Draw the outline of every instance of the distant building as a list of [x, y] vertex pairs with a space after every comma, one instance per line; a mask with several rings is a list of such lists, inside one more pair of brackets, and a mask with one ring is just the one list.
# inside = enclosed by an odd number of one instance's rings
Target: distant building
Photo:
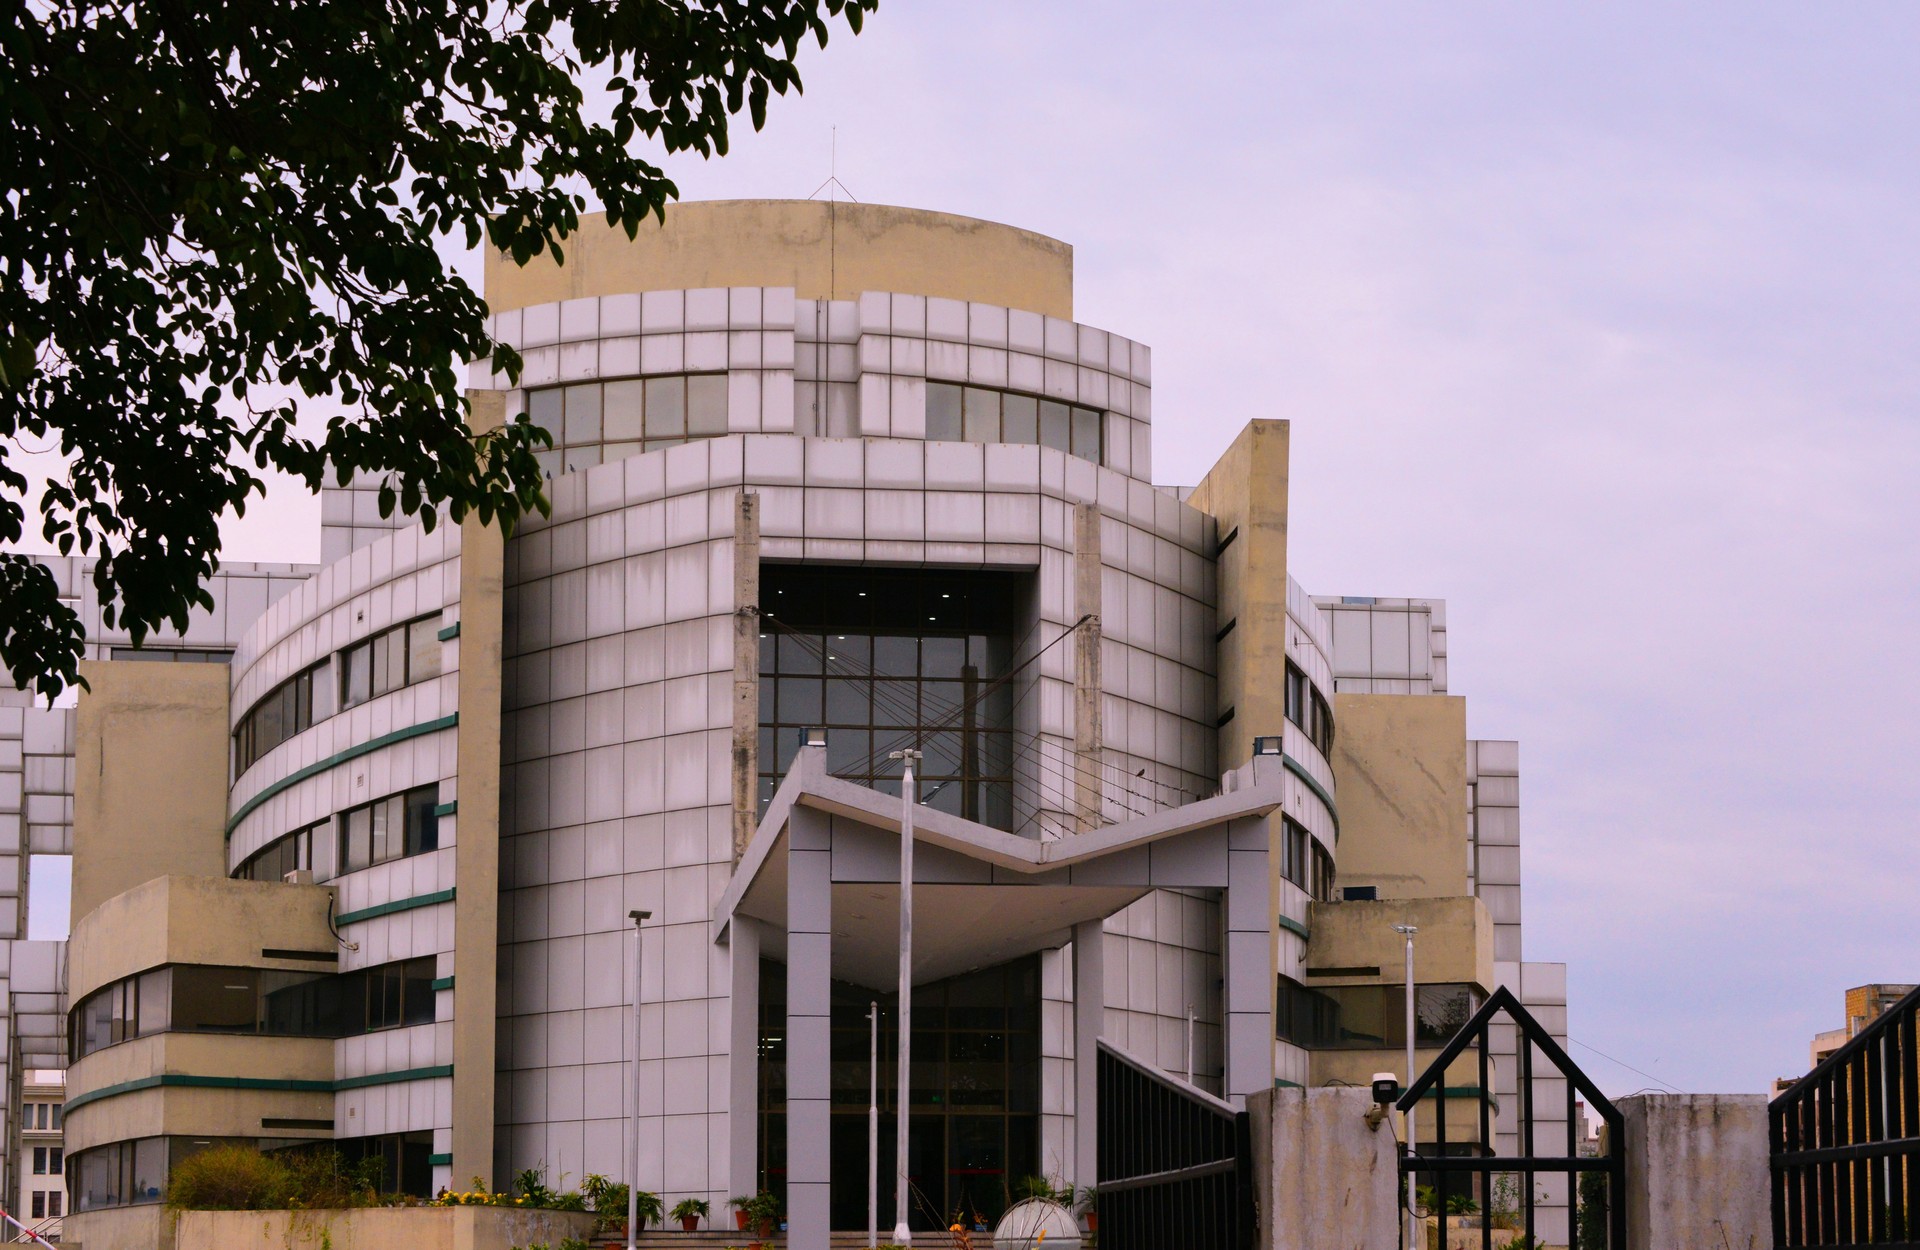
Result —
[[15, 1205], [10, 1213], [45, 1237], [57, 1238], [65, 1208], [63, 1105], [65, 1097], [65, 1072], [58, 1070], [28, 1070], [22, 1073], [22, 1094], [20, 1106], [20, 1165]]
[[[1914, 984], [1875, 983], [1848, 989], [1845, 995], [1845, 1023], [1843, 1027], [1816, 1033], [1809, 1046], [1809, 1071], [1817, 1067], [1887, 1010], [1917, 988]], [[1773, 1082], [1773, 1096], [1778, 1096], [1793, 1085], [1800, 1077], [1780, 1077]]]

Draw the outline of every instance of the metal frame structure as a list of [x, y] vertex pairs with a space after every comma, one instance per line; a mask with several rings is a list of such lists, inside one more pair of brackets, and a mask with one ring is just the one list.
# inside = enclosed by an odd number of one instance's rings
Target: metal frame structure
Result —
[[1098, 1052], [1098, 1185], [1102, 1250], [1166, 1250], [1170, 1247], [1207, 1247], [1211, 1250], [1252, 1250], [1256, 1224], [1251, 1167], [1252, 1156], [1248, 1114], [1127, 1054], [1102, 1039]]
[[1920, 1247], [1920, 991], [1905, 996], [1769, 1105], [1774, 1242], [1777, 1247]]
[[[1400, 1160], [1401, 1175], [1412, 1186], [1416, 1173], [1434, 1174], [1437, 1213], [1444, 1221], [1452, 1177], [1467, 1174], [1470, 1193], [1472, 1175], [1482, 1176], [1481, 1245], [1489, 1250], [1494, 1246], [1491, 1203], [1485, 1200], [1497, 1175], [1518, 1175], [1525, 1245], [1536, 1244], [1534, 1175], [1560, 1173], [1569, 1175], [1569, 1213], [1575, 1244], [1579, 1244], [1579, 1176], [1592, 1171], [1606, 1175], [1608, 1187], [1605, 1217], [1606, 1250], [1627, 1250], [1623, 1116], [1508, 989], [1500, 986], [1400, 1098], [1396, 1109], [1407, 1113], [1432, 1093], [1435, 1155], [1416, 1155], [1409, 1143]], [[1486, 1154], [1447, 1156], [1447, 1103], [1452, 1095], [1444, 1080], [1446, 1071], [1470, 1046], [1477, 1050], [1479, 1083], [1476, 1091], [1481, 1149], [1494, 1138], [1491, 1086], [1491, 1029], [1494, 1019], [1503, 1013], [1519, 1028], [1517, 1106], [1521, 1155], [1508, 1157]], [[1534, 1059], [1535, 1051], [1567, 1081], [1566, 1154], [1544, 1156], [1535, 1151]], [[1583, 1095], [1606, 1126], [1606, 1156], [1583, 1157], [1578, 1154], [1575, 1094]]]

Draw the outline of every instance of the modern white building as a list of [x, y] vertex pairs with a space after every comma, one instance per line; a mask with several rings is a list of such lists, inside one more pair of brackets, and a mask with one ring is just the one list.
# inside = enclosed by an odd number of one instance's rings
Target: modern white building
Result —
[[[1400, 1046], [1353, 1023], [1399, 980], [1398, 964], [1343, 954], [1343, 924], [1431, 911], [1435, 1019], [1507, 983], [1565, 1023], [1564, 970], [1521, 962], [1516, 744], [1466, 741], [1459, 698], [1447, 695], [1444, 607], [1424, 600], [1314, 599], [1286, 576], [1287, 423], [1251, 423], [1198, 485], [1155, 484], [1151, 351], [1118, 333], [1074, 321], [1070, 248], [1027, 231], [929, 212], [806, 202], [683, 204], [635, 242], [591, 223], [561, 267], [488, 266], [497, 335], [525, 360], [518, 384], [475, 366], [475, 424], [534, 419], [552, 432], [550, 514], [500, 532], [380, 517], [374, 481], [323, 491], [322, 565], [224, 568], [212, 612], [136, 656], [100, 625], [79, 563], [56, 566], [88, 620], [94, 690], [76, 709], [0, 708], [0, 903], [20, 929], [27, 853], [75, 855], [72, 958], [40, 957], [53, 1009], [13, 986], [15, 1048], [30, 1019], [53, 1024], [32, 1055], [70, 1061], [71, 1230], [129, 1229], [181, 1154], [219, 1137], [277, 1147], [324, 1139], [388, 1159], [393, 1184], [424, 1190], [530, 1168], [629, 1177], [669, 1198], [780, 1193], [798, 1246], [864, 1223], [868, 1005], [879, 1003], [888, 1065], [896, 1000], [900, 749], [919, 750], [911, 1222], [996, 1215], [1022, 1176], [1094, 1182], [1096, 1045], [1232, 1104], [1270, 1084], [1321, 1084]], [[1402, 826], [1378, 804], [1341, 810], [1342, 756], [1439, 816], [1439, 834]], [[629, 1023], [635, 912], [643, 910], [639, 1052]], [[1318, 1013], [1313, 1030], [1289, 1025], [1288, 1002]], [[1344, 900], [1349, 854], [1368, 883]]]

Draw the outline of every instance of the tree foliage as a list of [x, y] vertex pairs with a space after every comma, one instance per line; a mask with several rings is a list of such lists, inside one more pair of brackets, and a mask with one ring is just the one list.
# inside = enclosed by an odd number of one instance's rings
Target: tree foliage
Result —
[[[519, 262], [561, 250], [591, 195], [629, 235], [677, 194], [671, 180], [638, 149], [724, 154], [730, 119], [744, 109], [759, 128], [771, 96], [800, 86], [794, 58], [807, 37], [825, 45], [833, 18], [857, 32], [874, 0], [122, 0], [16, 0], [0, 41], [0, 161], [9, 192], [0, 203], [0, 544], [18, 545], [29, 525], [24, 454], [58, 447], [63, 464], [38, 501], [38, 533], [64, 554], [91, 555], [104, 623], [140, 639], [163, 626], [181, 630], [218, 565], [220, 516], [265, 490], [260, 470], [282, 469], [317, 490], [325, 473], [376, 472], [393, 484], [380, 503], [431, 524], [472, 514], [505, 527], [544, 501], [534, 453], [546, 435], [524, 424], [478, 434], [469, 426], [461, 362], [486, 358], [517, 379], [519, 356], [488, 336], [485, 303], [445, 262], [436, 244], [493, 245]], [[46, 568], [18, 554], [0, 554], [0, 658], [18, 684], [50, 697], [76, 681], [82, 626]], [[295, 428], [299, 399], [328, 395], [349, 407], [317, 437]], [[607, 84], [593, 111], [578, 82], [590, 73]]]

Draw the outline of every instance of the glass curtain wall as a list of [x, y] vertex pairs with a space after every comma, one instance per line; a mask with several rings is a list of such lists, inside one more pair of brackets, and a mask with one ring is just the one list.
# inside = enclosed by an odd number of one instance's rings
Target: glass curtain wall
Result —
[[[1019, 1181], [1039, 1172], [1039, 959], [1030, 957], [916, 988], [913, 1001], [911, 1108], [909, 1123], [910, 1227], [916, 1231], [945, 1230], [955, 1223], [991, 1228], [1014, 1199]], [[869, 1003], [879, 1003], [880, 1229], [893, 1227], [894, 1113], [897, 1105], [897, 997], [836, 981], [832, 985], [830, 1060], [831, 1086], [832, 1228], [846, 1230], [866, 1227], [870, 1058]], [[784, 964], [763, 960], [761, 974], [759, 1163], [765, 1187], [784, 1198], [786, 1171], [785, 1063], [786, 983]]]
[[762, 811], [790, 766], [807, 728], [826, 727], [830, 773], [896, 795], [902, 768], [888, 753], [908, 747], [923, 752], [916, 774], [922, 803], [996, 827], [1013, 828], [1016, 681], [1006, 679], [1022, 621], [1030, 619], [1033, 579], [1030, 573], [766, 565], [762, 566], [761, 591], [759, 782]]

